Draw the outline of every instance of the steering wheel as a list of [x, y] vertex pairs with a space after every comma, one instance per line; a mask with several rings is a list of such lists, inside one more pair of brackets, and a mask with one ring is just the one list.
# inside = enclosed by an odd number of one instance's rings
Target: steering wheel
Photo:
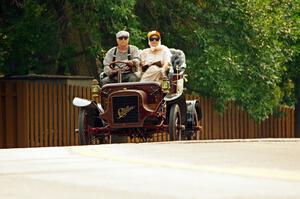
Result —
[[[125, 72], [129, 72], [127, 71], [131, 72], [132, 71], [132, 67], [131, 63], [130, 63], [127, 61], [114, 61], [109, 64], [109, 67], [113, 70], [117, 72], [118, 83], [121, 83], [122, 81], [122, 73]], [[118, 64], [120, 65], [115, 65]]]
[[116, 70], [121, 72], [125, 72], [132, 71], [132, 65], [127, 61], [114, 61], [110, 63], [109, 66], [112, 70]]

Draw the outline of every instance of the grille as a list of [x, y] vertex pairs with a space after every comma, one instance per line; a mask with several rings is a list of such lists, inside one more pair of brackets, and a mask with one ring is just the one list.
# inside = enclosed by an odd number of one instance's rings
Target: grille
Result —
[[123, 96], [121, 97], [117, 96], [119, 97], [114, 97], [112, 98], [113, 112], [113, 122], [118, 124], [127, 123], [137, 123], [138, 121], [139, 116], [138, 107], [138, 96]]

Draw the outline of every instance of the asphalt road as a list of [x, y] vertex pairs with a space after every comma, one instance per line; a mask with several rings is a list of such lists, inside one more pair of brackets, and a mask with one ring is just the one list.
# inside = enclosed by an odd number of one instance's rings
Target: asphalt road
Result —
[[300, 139], [266, 139], [262, 140], [244, 140], [184, 142], [179, 142], [140, 144], [120, 144], [68, 147], [37, 148], [15, 149], [0, 149], [0, 199], [37, 198], [41, 199], [56, 198], [84, 199], [91, 198], [103, 199], [118, 198], [159, 199], [176, 198], [180, 199], [197, 198], [234, 198], [249, 199], [291, 198], [300, 199]]

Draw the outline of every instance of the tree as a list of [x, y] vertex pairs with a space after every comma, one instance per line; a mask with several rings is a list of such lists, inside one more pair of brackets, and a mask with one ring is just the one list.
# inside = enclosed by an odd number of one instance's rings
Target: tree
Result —
[[[51, 70], [45, 70], [42, 65], [52, 59], [55, 54], [56, 49], [58, 49], [57, 42], [52, 42], [58, 40], [56, 28], [57, 24], [46, 11], [45, 6], [34, 3], [31, 1], [24, 1], [22, 4], [17, 1], [5, 1], [1, 3], [1, 29], [2, 39], [6, 41], [4, 46], [5, 52], [4, 57], [2, 54], [2, 62], [1, 71], [5, 74], [27, 74], [32, 71], [39, 72], [51, 72]], [[51, 69], [51, 67], [45, 67], [46, 69]]]
[[186, 54], [188, 65], [187, 72], [189, 76], [188, 91], [203, 96], [214, 98], [216, 108], [221, 112], [226, 109], [226, 102], [233, 100], [257, 120], [267, 119], [270, 114], [276, 113], [280, 105], [296, 106], [296, 113], [300, 115], [299, 107], [300, 93], [299, 49], [300, 33], [300, 3], [296, 0], [186, 0], [163, 1], [159, 0], [113, 0], [109, 1], [101, 0], [88, 1], [82, 0], [22, 0], [24, 1], [1, 2], [0, 27], [0, 72], [7, 74], [26, 74], [31, 72], [46, 74], [96, 75], [95, 58], [98, 53], [100, 60], [106, 51], [114, 45], [116, 32], [124, 28], [131, 32], [131, 42], [142, 48], [146, 47], [146, 32], [155, 29], [162, 33], [162, 41], [166, 46], [182, 49]]
[[[288, 31], [294, 23], [291, 17], [298, 4], [295, 0], [272, 1], [256, 0], [252, 1], [240, 0], [231, 1], [221, 0], [194, 0], [190, 1], [176, 0], [169, 2], [161, 2], [157, 0], [151, 0], [146, 3], [138, 0], [137, 7], [138, 16], [142, 19], [143, 28], [159, 28], [163, 33], [163, 42], [169, 46], [183, 49], [187, 53], [189, 80], [188, 86], [190, 91], [216, 99], [216, 107], [221, 111], [225, 109], [227, 101], [233, 100], [251, 115], [254, 119], [259, 120], [265, 119], [274, 112], [283, 100], [283, 96], [289, 93], [284, 93], [281, 87], [286, 69], [286, 62], [294, 56], [295, 50], [288, 41], [294, 33]], [[142, 13], [138, 11], [145, 7]], [[299, 28], [299, 24], [293, 28]]]
[[5, 74], [26, 74], [30, 73], [45, 74], [95, 75], [97, 75], [95, 60], [96, 54], [102, 50], [106, 50], [115, 44], [115, 33], [121, 29], [128, 29], [132, 34], [131, 39], [135, 42], [139, 41], [141, 33], [136, 17], [132, 12], [135, 4], [134, 0], [113, 1], [97, 0], [93, 1], [75, 0], [25, 0], [23, 1], [7, 1], [1, 2], [1, 41], [5, 39], [5, 45], [0, 49], [1, 61], [0, 70]]

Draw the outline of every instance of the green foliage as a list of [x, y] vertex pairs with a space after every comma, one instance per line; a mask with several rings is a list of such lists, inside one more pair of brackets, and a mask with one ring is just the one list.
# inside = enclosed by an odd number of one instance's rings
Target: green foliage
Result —
[[146, 32], [156, 29], [162, 33], [162, 43], [170, 47], [181, 49], [186, 53], [189, 92], [214, 98], [216, 102], [216, 108], [220, 111], [226, 110], [226, 101], [233, 100], [250, 114], [256, 120], [264, 119], [277, 110], [278, 106], [284, 104], [293, 105], [300, 96], [300, 5], [298, 0], [177, 0], [170, 1], [152, 0], [145, 1], [141, 0], [96, 0], [90, 1], [80, 0], [51, 1], [47, 0], [25, 0], [20, 6], [17, 1], [1, 3], [1, 7], [0, 56], [0, 72], [7, 74], [26, 74], [30, 72], [53, 74], [57, 73], [66, 74], [92, 74], [91, 70], [85, 70], [95, 68], [94, 58], [97, 53], [103, 56], [106, 50], [115, 45], [115, 33], [120, 30], [128, 30], [131, 34], [131, 42], [141, 48], [147, 47]]
[[98, 0], [93, 1], [75, 0], [58, 1], [40, 0], [26, 0], [22, 2], [5, 2], [1, 3], [2, 11], [1, 15], [5, 22], [1, 24], [1, 41], [6, 36], [6, 44], [2, 46], [0, 51], [1, 55], [0, 64], [1, 70], [6, 74], [27, 74], [32, 72], [36, 73], [53, 74], [57, 73], [62, 74], [66, 73], [77, 74], [92, 73], [83, 71], [88, 67], [95, 68], [95, 56], [99, 51], [107, 49], [115, 45], [115, 33], [120, 30], [125, 29], [132, 33], [131, 41], [137, 45], [141, 44], [141, 38], [143, 34], [139, 27], [139, 24], [133, 12], [135, 1], [133, 0], [112, 1]]
[[6, 57], [8, 53], [8, 49], [7, 49], [8, 47], [7, 36], [4, 34], [0, 32], [0, 44], [1, 42], [0, 49], [0, 76], [3, 72], [4, 74], [5, 58]]
[[7, 15], [12, 15], [7, 20], [5, 26], [1, 28], [3, 30], [6, 42], [6, 47], [3, 68], [4, 73], [9, 74], [27, 74], [31, 71], [43, 71], [42, 65], [49, 59], [51, 55], [57, 48], [54, 41], [58, 39], [56, 32], [56, 23], [47, 14], [47, 10], [44, 5], [39, 5], [30, 1], [25, 1], [24, 6], [21, 11], [18, 11], [18, 15], [13, 16], [9, 9], [15, 10], [15, 8], [8, 8]]
[[143, 26], [148, 29], [157, 28], [163, 32], [163, 42], [169, 46], [182, 49], [187, 53], [189, 79], [188, 86], [190, 91], [216, 99], [216, 106], [221, 111], [226, 108], [225, 104], [229, 100], [233, 100], [247, 111], [253, 118], [258, 120], [267, 118], [281, 102], [293, 101], [291, 95], [293, 86], [283, 83], [290, 78], [282, 78], [287, 68], [286, 63], [298, 53], [293, 43], [299, 38], [300, 25], [295, 23], [300, 17], [295, 14], [299, 8], [299, 3], [294, 0], [271, 1], [259, 0], [248, 1], [244, 0], [227, 1], [223, 0], [193, 0], [189, 1], [177, 0], [162, 3], [158, 0], [152, 0], [146, 2], [138, 1], [139, 8], [146, 8], [146, 12], [141, 10], [140, 17], [145, 13], [147, 18], [143, 18]]
[[110, 1], [100, 0], [93, 1], [77, 0], [70, 0], [74, 10], [73, 23], [77, 24], [83, 32], [88, 33], [84, 35], [89, 35], [93, 41], [91, 46], [96, 52], [101, 50], [101, 48], [107, 49], [112, 47], [116, 43], [115, 38], [115, 33], [121, 30], [126, 30], [131, 32], [131, 41], [137, 45], [141, 43], [141, 36], [142, 34], [137, 21], [136, 17], [133, 12], [135, 0], [124, 0], [120, 1], [114, 0]]

